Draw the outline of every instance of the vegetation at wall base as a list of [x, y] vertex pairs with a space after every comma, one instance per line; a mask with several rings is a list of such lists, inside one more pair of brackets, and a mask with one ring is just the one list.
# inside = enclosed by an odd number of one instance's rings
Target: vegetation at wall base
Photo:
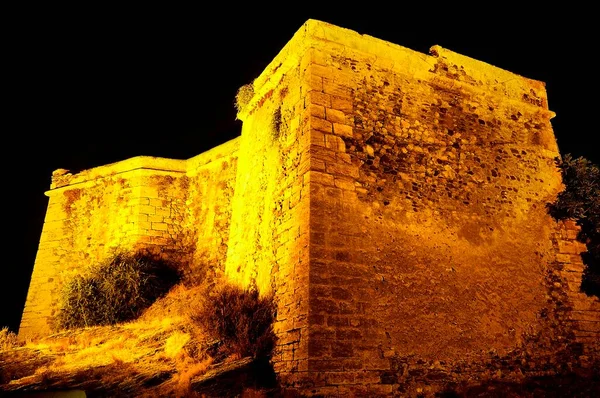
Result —
[[550, 213], [556, 220], [574, 219], [582, 229], [577, 239], [586, 244], [588, 251], [582, 257], [587, 267], [584, 273], [581, 288], [586, 294], [600, 297], [600, 168], [584, 157], [574, 158], [567, 153], [562, 159], [557, 159], [557, 165], [561, 172], [565, 188], [558, 196], [556, 202], [549, 206]]
[[7, 327], [0, 328], [0, 351], [4, 351], [9, 350], [20, 345], [16, 334], [8, 329]]
[[56, 325], [58, 329], [69, 329], [89, 326], [110, 325], [135, 319], [157, 299], [167, 293], [169, 289], [179, 281], [180, 276], [175, 266], [152, 255], [140, 252], [133, 254], [116, 253], [112, 256], [97, 266], [88, 274], [75, 276], [65, 284], [61, 299], [61, 306], [56, 319]]
[[275, 347], [276, 339], [272, 326], [276, 316], [276, 307], [272, 296], [261, 296], [256, 288], [252, 287], [246, 289], [229, 284], [224, 284], [205, 297], [203, 301], [191, 316], [192, 321], [197, 324], [213, 338], [219, 342], [215, 355], [219, 357], [233, 355], [240, 357], [270, 358]]

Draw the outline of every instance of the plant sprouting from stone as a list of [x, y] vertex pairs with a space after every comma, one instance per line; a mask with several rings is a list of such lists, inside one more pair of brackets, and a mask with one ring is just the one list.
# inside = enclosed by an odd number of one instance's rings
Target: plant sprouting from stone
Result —
[[252, 83], [250, 83], [240, 87], [237, 92], [235, 98], [235, 106], [238, 113], [243, 111], [250, 101], [254, 95], [254, 87]]

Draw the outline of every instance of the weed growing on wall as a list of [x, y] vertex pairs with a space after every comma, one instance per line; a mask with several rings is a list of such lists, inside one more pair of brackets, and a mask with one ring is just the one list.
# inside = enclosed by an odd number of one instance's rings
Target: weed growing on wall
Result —
[[121, 322], [135, 319], [158, 298], [162, 296], [174, 285], [179, 281], [179, 274], [173, 265], [147, 254], [120, 254], [113, 256], [93, 269], [89, 274], [76, 276], [66, 283], [61, 298], [61, 306], [56, 321], [59, 329], [69, 329], [90, 326], [115, 324]]
[[272, 296], [261, 297], [256, 288], [248, 288], [244, 289], [233, 285], [222, 285], [211, 294], [205, 298], [191, 317], [194, 322], [213, 338], [219, 341], [217, 355], [225, 356], [234, 355], [240, 357], [270, 358], [275, 347], [276, 337], [273, 330], [273, 324], [276, 314], [276, 308]]
[[235, 97], [235, 107], [238, 112], [242, 112], [243, 110], [250, 101], [254, 95], [254, 87], [252, 83], [241, 86], [238, 90]]

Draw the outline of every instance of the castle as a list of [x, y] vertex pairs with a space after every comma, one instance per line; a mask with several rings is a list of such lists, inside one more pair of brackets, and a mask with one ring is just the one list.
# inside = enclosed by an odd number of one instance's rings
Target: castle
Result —
[[[600, 302], [579, 292], [583, 265], [579, 254], [586, 248], [575, 240], [577, 231], [573, 223], [557, 223], [547, 213], [546, 206], [563, 187], [554, 160], [559, 153], [550, 121], [545, 85], [434, 45], [428, 55], [319, 21], [308, 20], [253, 83], [240, 90], [238, 118], [243, 121], [242, 136], [188, 160], [177, 160], [142, 156], [72, 174], [63, 169], [53, 172], [48, 208], [19, 334], [24, 337], [51, 333], [59, 288], [82, 267], [96, 263], [116, 248], [151, 248], [190, 265], [190, 271], [208, 279], [219, 268], [233, 281], [245, 285], [254, 281], [262, 292], [274, 292], [279, 307], [276, 329], [280, 342], [273, 366], [287, 385], [324, 394], [344, 393], [392, 394], [404, 378], [435, 381], [442, 369], [470, 368], [472, 372], [487, 373], [491, 354], [509, 363], [517, 349], [531, 347], [540, 358], [555, 357], [567, 347], [579, 347], [581, 361], [596, 355], [600, 333]], [[517, 371], [503, 364], [505, 374]]]

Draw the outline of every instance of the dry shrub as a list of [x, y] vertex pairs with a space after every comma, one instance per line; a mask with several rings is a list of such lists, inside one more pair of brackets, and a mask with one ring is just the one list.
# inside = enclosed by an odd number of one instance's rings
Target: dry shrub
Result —
[[254, 95], [254, 87], [252, 83], [241, 86], [238, 90], [235, 97], [235, 104], [237, 112], [242, 112], [243, 110], [250, 101]]
[[77, 275], [66, 284], [61, 299], [61, 308], [56, 319], [58, 328], [67, 329], [90, 326], [109, 325], [131, 320], [136, 318], [157, 299], [167, 293], [170, 288], [178, 282], [180, 276], [174, 265], [148, 254], [140, 253], [131, 255], [119, 253], [114, 255], [106, 261], [96, 267], [86, 276]]
[[112, 355], [111, 353], [112, 363], [113, 365], [117, 366], [121, 366], [125, 364], [125, 361], [121, 358], [120, 358], [116, 355], [113, 353]]
[[261, 296], [256, 288], [242, 288], [228, 284], [220, 286], [206, 298], [191, 317], [192, 321], [199, 325], [210, 337], [218, 341], [216, 356], [221, 359], [230, 356], [245, 357], [249, 356], [257, 358], [262, 357], [270, 358], [275, 347], [276, 337], [273, 330], [273, 324], [276, 314], [276, 307], [272, 296]]
[[213, 359], [209, 357], [200, 362], [196, 362], [180, 361], [176, 364], [178, 372], [174, 375], [173, 380], [176, 384], [174, 389], [177, 397], [187, 397], [192, 393], [191, 388], [191, 382], [194, 377], [205, 373], [213, 362]]
[[17, 336], [14, 332], [10, 331], [7, 327], [3, 327], [0, 331], [0, 351], [6, 351], [16, 347], [20, 346]]

